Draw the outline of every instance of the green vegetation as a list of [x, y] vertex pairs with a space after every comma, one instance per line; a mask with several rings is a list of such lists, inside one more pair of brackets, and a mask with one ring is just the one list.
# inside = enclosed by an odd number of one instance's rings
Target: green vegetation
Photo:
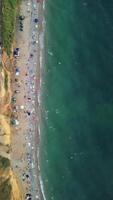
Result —
[[0, 170], [1, 168], [4, 169], [10, 166], [10, 160], [7, 158], [0, 156]]
[[0, 61], [0, 70], [2, 67], [2, 63]]
[[5, 73], [4, 84], [5, 90], [9, 89], [8, 88], [8, 75], [6, 71]]
[[3, 46], [7, 52], [8, 54], [8, 56], [11, 52], [11, 43], [13, 42], [14, 34], [14, 29], [16, 14], [16, 10], [17, 10], [16, 8], [18, 4], [21, 0], [3, 0], [2, 3], [2, 34]]
[[[12, 188], [11, 187], [10, 178], [7, 178], [6, 180], [2, 177], [0, 177], [0, 200], [11, 200], [11, 190]], [[3, 169], [5, 171], [6, 168], [10, 166], [10, 160], [7, 158], [0, 156], [0, 169]]]
[[8, 180], [7, 178], [4, 182], [1, 178], [0, 181], [0, 200], [11, 200], [11, 186], [9, 178]]

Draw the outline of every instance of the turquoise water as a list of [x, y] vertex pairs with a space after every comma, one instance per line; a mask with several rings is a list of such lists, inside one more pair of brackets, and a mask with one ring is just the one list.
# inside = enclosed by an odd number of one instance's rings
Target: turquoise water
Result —
[[44, 185], [45, 196], [47, 200], [113, 200], [113, 0], [97, 0], [93, 1], [89, 0], [64, 0], [47, 0], [45, 14], [46, 22], [45, 45], [45, 60], [42, 90], [42, 119], [41, 136], [40, 159], [41, 172]]

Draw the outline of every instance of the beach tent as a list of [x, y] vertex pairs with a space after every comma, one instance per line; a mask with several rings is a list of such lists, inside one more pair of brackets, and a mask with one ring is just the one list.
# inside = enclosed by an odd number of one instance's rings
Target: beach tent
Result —
[[20, 109], [19, 108], [19, 106], [15, 106], [16, 110]]
[[18, 76], [20, 73], [18, 68], [16, 68], [16, 75]]
[[20, 15], [19, 18], [20, 20], [24, 20], [25, 18], [25, 16]]
[[16, 68], [16, 72], [19, 72], [19, 68]]
[[12, 102], [16, 103], [14, 102], [16, 102], [16, 98], [14, 97], [12, 97]]
[[35, 24], [36, 23], [39, 21], [36, 17], [34, 20]]
[[19, 52], [19, 48], [15, 48], [13, 52], [14, 57], [15, 56], [19, 56], [20, 50]]

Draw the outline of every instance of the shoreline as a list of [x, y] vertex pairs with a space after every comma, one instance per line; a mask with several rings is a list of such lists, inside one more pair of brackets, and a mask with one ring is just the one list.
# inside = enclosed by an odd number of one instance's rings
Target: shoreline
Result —
[[[39, 138], [39, 142], [41, 140], [40, 136], [41, 138], [40, 132], [42, 131], [40, 130], [41, 126], [41, 105], [42, 107], [41, 102], [41, 94], [42, 90], [41, 92], [42, 82], [42, 72], [44, 64], [44, 45], [43, 47], [44, 43], [45, 27], [45, 17], [44, 19], [45, 5], [44, 7], [45, 3], [45, 0], [43, 0], [42, 10], [43, 14], [42, 27], [43, 32], [42, 30], [41, 34], [39, 34], [39, 38], [40, 54], [39, 58], [40, 68], [40, 84], [39, 93], [36, 98], [37, 98], [37, 102], [39, 106], [36, 106], [37, 110], [38, 108], [37, 112], [39, 117], [39, 122], [37, 128]], [[41, 194], [43, 200], [47, 200], [46, 199], [44, 192], [43, 184], [41, 176], [41, 173], [39, 173], [39, 178], [38, 176], [40, 188]], [[39, 159], [40, 149], [40, 145], [39, 145], [37, 150], [38, 150], [37, 152], [38, 166], [39, 172], [40, 170], [40, 163]]]

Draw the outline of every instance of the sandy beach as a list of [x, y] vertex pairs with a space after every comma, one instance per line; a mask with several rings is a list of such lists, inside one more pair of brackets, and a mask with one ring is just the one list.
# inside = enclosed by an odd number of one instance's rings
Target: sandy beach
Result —
[[[23, 199], [27, 199], [38, 200], [42, 199], [39, 181], [39, 177], [40, 171], [38, 166], [38, 162], [37, 153], [39, 147], [39, 143], [38, 122], [39, 124], [38, 105], [39, 107], [38, 97], [40, 89], [40, 51], [41, 53], [40, 40], [41, 34], [43, 34], [43, 2], [34, 0], [27, 0], [22, 2], [19, 15], [25, 17], [21, 21], [18, 15], [16, 21], [16, 34], [14, 50], [18, 48], [18, 55], [14, 55], [14, 69], [12, 73], [12, 113], [11, 118], [12, 124], [11, 128], [12, 132], [11, 141], [11, 158], [12, 168], [16, 175], [20, 184], [22, 191], [23, 195]], [[20, 21], [23, 23], [23, 30], [20, 30]]]

